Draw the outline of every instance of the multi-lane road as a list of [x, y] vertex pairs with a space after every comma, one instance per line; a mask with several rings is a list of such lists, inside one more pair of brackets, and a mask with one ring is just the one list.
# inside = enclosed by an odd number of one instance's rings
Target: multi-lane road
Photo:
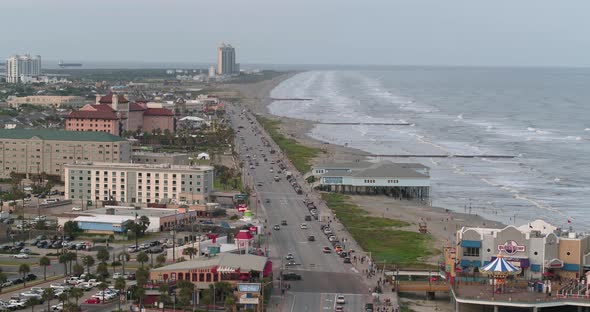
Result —
[[[350, 264], [345, 264], [341, 258], [334, 253], [322, 253], [322, 247], [331, 245], [321, 230], [319, 221], [304, 221], [309, 212], [304, 203], [306, 196], [297, 194], [285, 177], [285, 173], [277, 174], [279, 168], [276, 163], [281, 157], [279, 151], [275, 154], [270, 153], [271, 148], [264, 145], [261, 136], [270, 141], [251, 113], [243, 113], [237, 105], [228, 108], [230, 122], [236, 131], [236, 147], [244, 164], [245, 182], [256, 190], [257, 209], [261, 219], [267, 219], [267, 231], [271, 232], [271, 240], [270, 257], [275, 266], [275, 276], [279, 276], [281, 271], [295, 272], [303, 276], [301, 281], [288, 282], [290, 287], [283, 296], [277, 284], [273, 296], [273, 303], [275, 310], [286, 311], [335, 311], [336, 296], [342, 294], [345, 298], [344, 311], [364, 311], [364, 304], [369, 301], [367, 287], [363, 282], [360, 273]], [[294, 255], [296, 265], [286, 267], [285, 257], [289, 252]], [[248, 154], [253, 159], [255, 155], [259, 164], [250, 169]], [[308, 241], [308, 235], [315, 235], [316, 241]], [[307, 222], [307, 229], [301, 229], [300, 225]], [[280, 176], [280, 181], [275, 183], [274, 176]], [[281, 230], [273, 230], [274, 225], [279, 225]], [[286, 226], [280, 224], [284, 220], [288, 222]], [[263, 153], [269, 161], [264, 161]]]

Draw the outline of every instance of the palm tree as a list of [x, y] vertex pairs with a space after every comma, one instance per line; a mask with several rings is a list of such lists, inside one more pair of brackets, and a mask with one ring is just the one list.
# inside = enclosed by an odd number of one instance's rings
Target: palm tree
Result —
[[59, 263], [63, 263], [64, 265], [64, 274], [67, 275], [68, 273], [68, 269], [67, 271], [68, 265], [67, 267], [68, 260], [68, 256], [65, 254], [63, 254], [59, 256]]
[[50, 311], [50, 304], [51, 300], [55, 297], [55, 293], [53, 288], [45, 288], [43, 291], [42, 295], [42, 299], [47, 302], [47, 311]]
[[163, 252], [162, 254], [158, 255], [156, 259], [157, 264], [158, 266], [162, 266], [166, 261], [166, 256]]
[[26, 305], [31, 307], [31, 312], [34, 312], [34, 309], [35, 305], [39, 304], [39, 300], [35, 297], [31, 297], [27, 299], [26, 304]]
[[149, 259], [148, 255], [144, 252], [141, 252], [137, 254], [136, 260], [141, 263], [141, 268], [144, 268], [144, 263], [148, 261]]
[[68, 299], [68, 293], [66, 292], [61, 293], [58, 297], [58, 300], [63, 304], [61, 305], [65, 305], [65, 302], [68, 301], [69, 297]]
[[25, 279], [26, 274], [30, 273], [31, 270], [29, 265], [25, 263], [24, 263], [19, 266], [19, 273], [22, 274], [23, 278], [23, 283], [26, 288], [26, 277]]
[[82, 289], [73, 287], [69, 292], [70, 296], [74, 297], [76, 301], [76, 306], [78, 305], [78, 301], [84, 294]]
[[142, 234], [146, 234], [145, 233], [148, 228], [150, 224], [150, 223], [149, 217], [145, 216], [146, 215], [140, 217], [139, 221], [142, 227]]
[[110, 257], [110, 255], [106, 247], [103, 247], [99, 249], [96, 256], [97, 260], [101, 262], [106, 264]]
[[73, 261], [77, 261], [77, 254], [72, 252], [69, 252], [65, 254], [67, 259], [69, 263], [69, 269], [71, 275], [72, 273], [72, 263]]
[[83, 258], [83, 264], [86, 266], [88, 275], [90, 272], [90, 267], [94, 265], [95, 264], [95, 260], [94, 259], [91, 255], [88, 255]]
[[183, 252], [184, 255], [188, 255], [191, 260], [195, 254], [196, 255], [198, 251], [197, 250], [195, 247], [188, 247], [184, 249]]
[[125, 263], [130, 260], [130, 257], [128, 253], [124, 251], [122, 251], [119, 255], [119, 259], [121, 262], [122, 266], [122, 270], [123, 276], [125, 273]]
[[44, 256], [39, 259], [39, 265], [43, 267], [43, 270], [44, 280], [46, 280], [46, 272], [47, 266], [51, 265], [51, 262], [49, 258], [45, 256]]
[[104, 282], [102, 282], [97, 286], [98, 288], [102, 293], [102, 303], [104, 303], [105, 297], [105, 291], [108, 287], [108, 285]]
[[[125, 290], [126, 288], [126, 281], [124, 278], [120, 277], [115, 280], [114, 288], [118, 290], [121, 295]], [[119, 302], [118, 300], [119, 307], [119, 311], [121, 311], [121, 296], [119, 296]]]
[[3, 271], [1, 267], [0, 270], [0, 293], [2, 289], [2, 284], [6, 282], [7, 280], [7, 276]]

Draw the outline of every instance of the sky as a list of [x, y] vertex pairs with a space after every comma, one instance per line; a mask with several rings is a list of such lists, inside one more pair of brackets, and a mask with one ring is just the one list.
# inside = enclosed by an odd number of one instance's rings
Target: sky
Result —
[[237, 61], [243, 64], [431, 65], [460, 66], [561, 66], [590, 67], [590, 17], [590, 0], [499, 0], [489, 1], [465, 0], [185, 0], [0, 0], [0, 57], [5, 58], [13, 54], [28, 52], [41, 55], [46, 60], [121, 62], [165, 62], [216, 63], [216, 46], [225, 41], [236, 47]]

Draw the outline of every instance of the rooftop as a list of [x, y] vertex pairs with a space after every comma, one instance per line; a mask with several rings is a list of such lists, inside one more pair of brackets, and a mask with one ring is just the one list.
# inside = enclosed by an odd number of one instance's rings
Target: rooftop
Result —
[[87, 222], [108, 223], [122, 223], [126, 221], [133, 220], [134, 220], [134, 217], [121, 215], [103, 215], [97, 216], [94, 215], [90, 216], [79, 216], [72, 220], [78, 222]]
[[[101, 215], [101, 219], [103, 215], [121, 217], [129, 217], [134, 220], [136, 212], [138, 217], [144, 216], [151, 217], [162, 217], [166, 216], [175, 215], [177, 210], [173, 209], [161, 208], [147, 208], [135, 209], [131, 207], [125, 207], [107, 206], [107, 207], [90, 210], [85, 213], [96, 215]], [[115, 213], [112, 215], [107, 213], [108, 209], [112, 209]]]
[[[181, 165], [159, 164], [148, 164], [126, 163], [117, 163], [95, 162], [86, 161], [82, 162], [76, 162], [72, 164], [67, 164], [63, 166], [70, 167], [85, 167], [90, 166], [94, 167], [119, 169], [158, 169], [181, 170], [197, 170], [199, 171], [211, 170], [215, 169], [211, 166], [197, 166]], [[74, 132], [77, 133], [84, 133], [82, 132]], [[97, 133], [96, 131], [91, 133]]]
[[[100, 98], [99, 103], [104, 104], [112, 104], [112, 98], [114, 94], [113, 93], [109, 93], [109, 94], [104, 96]], [[123, 95], [118, 95], [118, 103], [129, 103], [129, 99], [128, 101]]]
[[314, 166], [314, 169], [348, 169], [350, 172], [339, 173], [336, 175], [341, 176], [366, 177], [377, 178], [382, 177], [389, 178], [387, 177], [410, 178], [428, 178], [428, 175], [418, 172], [417, 169], [426, 169], [429, 167], [416, 163], [396, 163], [388, 161], [384, 161], [376, 163], [361, 161], [356, 162], [344, 163], [321, 164]]
[[144, 113], [144, 115], [149, 116], [174, 116], [174, 113], [170, 110], [166, 108], [147, 108]]
[[248, 272], [252, 270], [262, 272], [264, 269], [267, 262], [267, 258], [262, 256], [249, 255], [247, 254], [243, 255], [224, 253], [204, 260], [200, 259], [196, 259], [173, 264], [158, 268], [152, 269], [151, 272], [178, 270], [187, 270], [199, 268], [207, 268], [215, 266], [219, 268], [229, 268], [238, 269], [242, 272]]
[[127, 140], [120, 137], [104, 132], [84, 132], [60, 130], [38, 129], [0, 129], [0, 139], [30, 139], [37, 138], [41, 140], [66, 141], [85, 141], [108, 142], [122, 142]]

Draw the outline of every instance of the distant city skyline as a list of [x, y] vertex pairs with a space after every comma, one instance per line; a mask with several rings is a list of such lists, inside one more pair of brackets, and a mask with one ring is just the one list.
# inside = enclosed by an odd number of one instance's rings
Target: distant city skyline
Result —
[[[0, 51], [0, 58], [5, 59], [12, 55], [27, 53], [43, 55], [44, 60], [92, 62], [124, 62], [217, 64], [217, 48], [220, 42], [230, 42], [240, 50], [240, 64], [412, 65], [475, 66], [590, 66], [590, 40], [587, 35], [590, 23], [585, 14], [590, 8], [590, 2], [582, 0], [561, 1], [537, 0], [479, 2], [464, 0], [370, 0], [366, 1], [306, 0], [289, 1], [255, 0], [249, 1], [229, 0], [225, 2], [180, 0], [167, 2], [155, 0], [95, 1], [62, 0], [58, 1], [24, 0], [0, 2], [0, 18], [4, 29]], [[27, 13], [27, 21], [23, 22], [23, 12]], [[14, 25], [10, 32], [5, 25]]]

